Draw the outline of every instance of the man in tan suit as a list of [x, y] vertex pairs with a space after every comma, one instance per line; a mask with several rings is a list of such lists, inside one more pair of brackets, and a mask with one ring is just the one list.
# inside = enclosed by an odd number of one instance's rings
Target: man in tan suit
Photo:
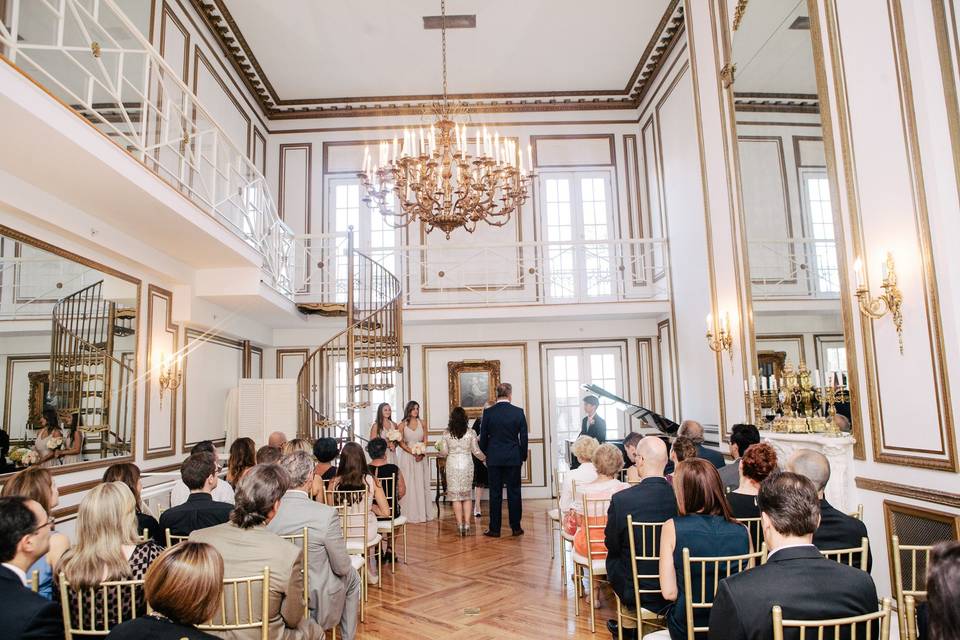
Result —
[[[324, 635], [318, 624], [304, 614], [302, 555], [300, 548], [267, 529], [266, 526], [276, 515], [289, 481], [287, 474], [278, 465], [259, 465], [252, 468], [244, 477], [237, 488], [235, 505], [230, 522], [192, 532], [190, 541], [209, 543], [223, 556], [226, 578], [246, 577], [261, 574], [265, 565], [270, 567], [269, 600], [270, 638], [274, 640], [319, 640]], [[230, 640], [260, 640], [259, 628], [227, 632], [224, 637]], [[240, 619], [247, 619], [245, 598], [240, 597]], [[255, 592], [254, 602], [259, 601], [260, 595]], [[225, 594], [229, 603], [233, 594]]]
[[279, 511], [267, 526], [268, 530], [281, 535], [302, 534], [303, 528], [308, 526], [309, 586], [309, 600], [311, 616], [324, 629], [330, 629], [339, 624], [342, 640], [353, 640], [356, 635], [361, 582], [348, 554], [338, 513], [334, 508], [311, 500], [308, 493], [314, 478], [315, 461], [312, 455], [302, 451], [296, 451], [282, 458], [279, 464], [290, 477], [290, 488], [281, 499]]

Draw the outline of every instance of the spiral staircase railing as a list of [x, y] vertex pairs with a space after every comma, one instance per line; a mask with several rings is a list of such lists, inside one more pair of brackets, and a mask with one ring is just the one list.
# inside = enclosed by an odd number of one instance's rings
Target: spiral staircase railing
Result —
[[403, 353], [400, 280], [375, 260], [355, 249], [352, 232], [347, 239], [346, 258], [346, 327], [310, 353], [298, 373], [300, 436], [313, 438], [331, 437], [343, 442], [355, 439], [355, 412], [371, 405], [374, 392], [394, 387], [394, 375], [402, 373]]
[[101, 457], [128, 453], [133, 419], [133, 391], [135, 387], [135, 369], [114, 355], [116, 337], [135, 334], [136, 309], [119, 307], [116, 303], [102, 298], [102, 280], [64, 297], [55, 304], [52, 314], [52, 334], [50, 364], [50, 396], [62, 421], [75, 425], [85, 434], [84, 454], [91, 451], [90, 445], [99, 445]]

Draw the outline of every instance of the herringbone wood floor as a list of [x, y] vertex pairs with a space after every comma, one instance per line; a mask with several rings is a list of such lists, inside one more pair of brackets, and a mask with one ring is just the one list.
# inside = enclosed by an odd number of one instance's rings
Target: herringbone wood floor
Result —
[[483, 505], [484, 517], [475, 521], [467, 538], [458, 537], [452, 508], [444, 506], [441, 521], [408, 526], [409, 559], [406, 566], [398, 562], [395, 575], [384, 565], [380, 589], [371, 585], [365, 623], [360, 625], [358, 639], [417, 639], [478, 640], [517, 638], [541, 640], [555, 638], [611, 638], [605, 626], [607, 619], [615, 617], [615, 601], [608, 585], [601, 588], [596, 635], [590, 633], [588, 602], [583, 599], [579, 618], [574, 615], [574, 592], [572, 580], [561, 580], [560, 557], [550, 558], [549, 535], [544, 514], [553, 501], [524, 501], [523, 527], [526, 535], [516, 538], [510, 537], [504, 502], [504, 537], [493, 539], [481, 536], [487, 522], [487, 504]]

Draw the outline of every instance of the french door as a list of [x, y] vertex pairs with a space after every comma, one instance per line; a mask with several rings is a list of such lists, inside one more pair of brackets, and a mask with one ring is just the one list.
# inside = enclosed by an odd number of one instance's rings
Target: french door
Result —
[[548, 301], [567, 302], [574, 300], [595, 301], [615, 298], [617, 291], [613, 276], [616, 272], [614, 247], [611, 242], [613, 228], [611, 174], [601, 171], [545, 172], [540, 179], [541, 224], [544, 239], [549, 243], [544, 252], [544, 293]]

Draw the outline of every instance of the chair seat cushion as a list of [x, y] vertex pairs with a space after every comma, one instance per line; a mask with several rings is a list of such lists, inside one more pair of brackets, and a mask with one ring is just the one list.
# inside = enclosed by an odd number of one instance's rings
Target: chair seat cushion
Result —
[[548, 514], [551, 519], [552, 520], [556, 521], [560, 521], [560, 518], [559, 509], [552, 509], [548, 511]]
[[391, 521], [380, 521], [377, 528], [379, 532], [391, 532], [392, 528], [395, 528], [403, 526], [407, 523], [407, 519], [405, 515], [401, 515], [393, 520], [393, 524], [391, 528]]
[[[592, 565], [593, 565], [592, 570], [595, 575], [606, 575], [606, 568], [605, 559], [599, 559], [597, 560], [593, 560]], [[590, 560], [574, 551], [572, 554], [573, 561], [577, 564], [586, 566], [590, 564]]]
[[[364, 546], [358, 541], [348, 541], [346, 544], [347, 552], [353, 554], [362, 554], [364, 550]], [[382, 541], [382, 536], [378, 535], [374, 538], [370, 539], [366, 545], [366, 548], [374, 547]]]

